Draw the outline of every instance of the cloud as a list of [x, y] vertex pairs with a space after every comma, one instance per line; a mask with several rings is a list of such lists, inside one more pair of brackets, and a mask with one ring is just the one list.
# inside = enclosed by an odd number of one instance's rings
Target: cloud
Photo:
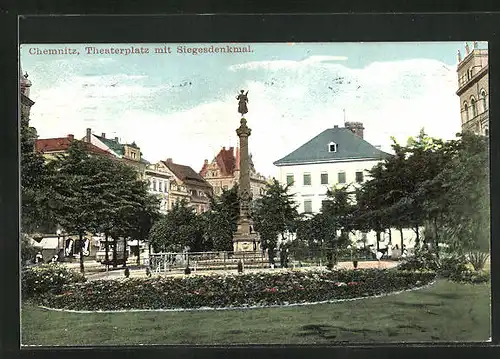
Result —
[[[364, 122], [365, 139], [389, 152], [391, 135], [403, 142], [424, 127], [430, 135], [451, 139], [460, 129], [459, 99], [456, 95], [456, 71], [439, 61], [419, 59], [393, 62], [377, 62], [361, 69], [351, 69], [343, 64], [328, 62], [342, 60], [341, 56], [316, 56], [300, 61], [255, 61], [224, 67], [208, 72], [201, 68], [195, 73], [178, 67], [178, 77], [187, 79], [185, 87], [156, 69], [151, 73], [126, 70], [117, 62], [110, 65], [82, 62], [44, 64], [40, 62], [30, 71], [34, 74], [32, 96], [36, 103], [32, 109], [32, 122], [42, 137], [63, 136], [70, 133], [82, 138], [88, 126], [98, 133], [104, 132], [128, 142], [136, 141], [145, 157], [151, 161], [172, 157], [174, 161], [192, 166], [196, 171], [200, 170], [204, 159], [212, 159], [222, 146], [236, 145], [237, 138], [235, 131], [239, 124], [235, 95], [241, 87], [249, 90], [249, 112], [246, 117], [252, 132], [249, 141], [256, 169], [266, 175], [275, 175], [276, 169], [272, 163], [295, 149], [327, 128], [343, 124], [345, 111], [347, 120]], [[43, 67], [50, 72], [38, 73]]]

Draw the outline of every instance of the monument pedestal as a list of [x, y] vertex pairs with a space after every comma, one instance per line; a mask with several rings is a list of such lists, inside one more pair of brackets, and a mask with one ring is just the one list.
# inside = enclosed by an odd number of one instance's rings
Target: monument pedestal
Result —
[[260, 240], [258, 234], [254, 233], [235, 233], [233, 237], [233, 252], [254, 252], [261, 253]]

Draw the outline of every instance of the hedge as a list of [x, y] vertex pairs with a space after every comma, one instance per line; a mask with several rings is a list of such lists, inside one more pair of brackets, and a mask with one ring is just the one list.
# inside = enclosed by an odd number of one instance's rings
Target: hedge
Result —
[[408, 272], [391, 269], [384, 270], [368, 269], [364, 270], [343, 270], [327, 272], [309, 272], [291, 271], [272, 274], [267, 273], [174, 277], [134, 278], [111, 280], [103, 280], [67, 285], [62, 293], [40, 297], [40, 304], [54, 308], [78, 310], [164, 309], [212, 307], [218, 308], [228, 307], [279, 305], [372, 296], [421, 286], [432, 281], [435, 277], [434, 272]]
[[81, 274], [73, 270], [58, 264], [43, 264], [26, 268], [21, 273], [21, 281], [22, 299], [28, 299], [40, 296], [54, 294], [60, 294], [65, 286], [76, 283], [82, 283], [86, 281], [85, 277]]

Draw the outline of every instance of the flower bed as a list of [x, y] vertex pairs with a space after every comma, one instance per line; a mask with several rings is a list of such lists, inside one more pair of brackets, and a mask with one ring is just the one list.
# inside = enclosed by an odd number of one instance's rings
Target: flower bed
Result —
[[68, 285], [61, 294], [53, 294], [40, 298], [40, 304], [48, 307], [79, 310], [161, 309], [210, 307], [215, 308], [230, 307], [280, 305], [372, 296], [421, 286], [432, 281], [436, 275], [432, 272], [409, 272], [394, 270], [346, 270], [327, 272], [306, 272], [292, 271], [273, 274], [263, 273], [217, 276], [191, 276], [179, 278], [163, 278], [104, 280]]
[[77, 272], [66, 267], [56, 264], [44, 264], [24, 269], [21, 274], [21, 279], [22, 295], [23, 299], [27, 299], [48, 294], [58, 294], [62, 293], [63, 287], [73, 283], [85, 282], [84, 276]]

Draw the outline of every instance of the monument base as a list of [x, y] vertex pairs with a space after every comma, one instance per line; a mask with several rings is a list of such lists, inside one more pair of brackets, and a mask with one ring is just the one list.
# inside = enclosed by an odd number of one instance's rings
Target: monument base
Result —
[[246, 234], [240, 233], [236, 233], [233, 237], [233, 252], [261, 252], [260, 240], [258, 234], [254, 233]]

